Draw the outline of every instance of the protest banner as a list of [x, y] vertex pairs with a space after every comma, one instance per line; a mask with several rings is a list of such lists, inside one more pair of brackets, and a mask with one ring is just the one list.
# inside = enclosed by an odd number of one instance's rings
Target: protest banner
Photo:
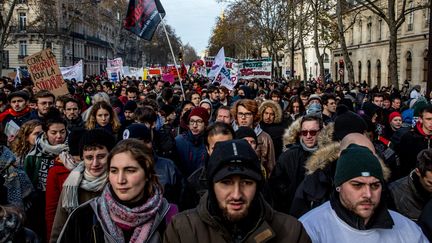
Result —
[[265, 59], [263, 60], [241, 60], [239, 63], [239, 79], [251, 79], [256, 78], [267, 79], [271, 79], [272, 71], [272, 63], [271, 59]]
[[122, 70], [121, 71], [121, 67], [112, 67], [108, 68], [108, 67], [106, 68], [108, 79], [112, 82], [116, 82], [120, 81], [120, 74]]
[[67, 94], [68, 90], [66, 82], [64, 81], [58, 64], [54, 55], [49, 48], [41, 51], [25, 58], [24, 60], [30, 73], [32, 79], [37, 90], [47, 90], [51, 92], [56, 96]]
[[61, 72], [63, 77], [63, 79], [67, 79], [70, 80], [74, 79], [77, 81], [84, 81], [83, 74], [83, 63], [81, 59], [79, 62], [72, 66], [68, 67], [60, 67]]
[[159, 0], [130, 0], [126, 17], [124, 20], [123, 25], [125, 29], [146, 40], [150, 41], [152, 38], [157, 27], [165, 15], [165, 11]]
[[118, 67], [123, 67], [123, 62], [122, 58], [117, 58], [110, 60], [109, 58], [107, 61], [107, 68]]
[[162, 75], [162, 71], [161, 68], [149, 68], [148, 71], [148, 75], [152, 77], [158, 75]]

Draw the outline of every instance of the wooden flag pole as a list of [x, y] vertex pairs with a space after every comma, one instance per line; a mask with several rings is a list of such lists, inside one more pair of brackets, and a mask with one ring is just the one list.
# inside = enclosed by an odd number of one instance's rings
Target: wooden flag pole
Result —
[[170, 49], [173, 59], [174, 63], [177, 73], [179, 79], [182, 92], [183, 98], [185, 100], [186, 100], [185, 93], [183, 88], [182, 81], [179, 71], [177, 67], [177, 64], [174, 52], [168, 35], [164, 21], [161, 14], [159, 12], [159, 14], [163, 27]]

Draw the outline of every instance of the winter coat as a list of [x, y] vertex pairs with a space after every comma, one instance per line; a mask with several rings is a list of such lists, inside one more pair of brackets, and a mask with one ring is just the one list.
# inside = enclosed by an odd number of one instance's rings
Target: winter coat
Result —
[[427, 203], [432, 197], [432, 193], [427, 192], [422, 186], [419, 181], [419, 176], [413, 170], [409, 175], [394, 182], [389, 185], [389, 191], [394, 203], [396, 211], [409, 218], [412, 220], [417, 221], [424, 207]]
[[78, 118], [74, 120], [70, 120], [65, 118], [65, 120], [67, 123], [67, 130], [70, 131], [74, 129], [75, 128], [83, 128], [85, 127], [85, 123], [83, 119], [82, 119], [80, 115]]
[[257, 154], [260, 159], [261, 163], [264, 167], [266, 171], [266, 175], [267, 177], [271, 174], [276, 163], [274, 146], [273, 143], [272, 139], [269, 134], [262, 130], [259, 125], [258, 125], [254, 130], [257, 136], [258, 141], [258, 145], [256, 150]]
[[[68, 242], [74, 243], [77, 242], [94, 242], [117, 243], [111, 235], [105, 225], [101, 224], [101, 216], [96, 202], [97, 198], [95, 198], [83, 204], [72, 212], [60, 234], [58, 241], [59, 243]], [[170, 207], [169, 203], [164, 199], [156, 215], [148, 237], [146, 243], [157, 243], [162, 242], [162, 235], [166, 227], [166, 217]]]
[[[67, 210], [62, 207], [62, 201], [64, 196], [63, 192], [58, 200], [58, 204], [55, 212], [55, 216], [51, 225], [52, 229], [50, 230], [49, 241], [50, 242], [57, 242], [57, 240], [70, 214]], [[78, 188], [78, 201], [79, 205], [83, 204], [88, 201], [99, 196], [103, 192], [101, 191], [97, 192], [93, 192], [85, 190], [81, 188]]]
[[63, 184], [67, 178], [70, 172], [64, 165], [56, 161], [53, 167], [49, 170], [48, 174], [46, 192], [45, 219], [47, 227], [47, 237], [51, 236], [51, 230], [53, 226], [54, 218], [55, 217], [58, 204], [61, 192], [62, 192]]
[[416, 126], [402, 136], [401, 140], [398, 146], [394, 148], [396, 152], [399, 155], [400, 163], [399, 169], [401, 177], [406, 176], [415, 168], [418, 153], [422, 150], [431, 148], [432, 144], [432, 135], [427, 135], [423, 132], [421, 128], [422, 125], [419, 121]]
[[19, 112], [14, 111], [12, 108], [7, 109], [7, 110], [0, 114], [0, 120], [2, 123], [3, 129], [4, 129], [7, 123], [12, 120], [13, 121], [19, 126], [20, 126], [27, 121], [29, 121], [31, 117], [31, 109], [28, 107], [25, 108], [25, 109]]
[[285, 129], [283, 124], [282, 123], [283, 117], [283, 113], [281, 108], [280, 105], [270, 100], [266, 101], [264, 101], [260, 106], [258, 112], [259, 117], [263, 118], [263, 114], [265, 110], [269, 107], [271, 107], [275, 114], [274, 122], [271, 124], [267, 124], [262, 121], [260, 122], [260, 126], [262, 130], [269, 134], [272, 139], [273, 144], [274, 146], [275, 154], [275, 158], [278, 158], [282, 152], [282, 140], [283, 134]]
[[[336, 163], [339, 157], [340, 149], [340, 142], [333, 142], [328, 144], [322, 144], [320, 148], [312, 154], [305, 164], [306, 173], [305, 177], [296, 190], [292, 204], [289, 213], [296, 217], [300, 217], [307, 212], [312, 209], [319, 206], [328, 200], [334, 187], [333, 182], [336, 165]], [[384, 179], [387, 180], [390, 178], [390, 171], [381, 159], [379, 159], [383, 172]]]
[[[304, 167], [307, 160], [311, 155], [312, 153], [305, 150], [303, 148], [300, 144], [300, 138], [299, 133], [301, 129], [300, 123], [302, 118], [298, 118], [285, 132], [284, 141], [289, 147], [286, 151], [281, 154], [271, 177], [270, 176], [269, 184], [272, 191], [274, 206], [276, 210], [287, 213], [289, 212], [296, 190], [304, 178], [305, 172], [306, 172]], [[318, 136], [318, 147], [323, 146], [331, 141], [331, 137], [333, 130], [333, 126], [328, 126], [321, 130], [320, 134]]]
[[230, 233], [226, 226], [222, 224], [218, 217], [211, 215], [208, 209], [208, 194], [204, 194], [197, 208], [185, 211], [175, 216], [172, 222], [168, 226], [164, 238], [164, 243], [184, 243], [203, 242], [210, 243], [237, 242], [256, 243], [267, 242], [271, 243], [282, 242], [311, 242], [308, 236], [305, 232], [302, 225], [292, 217], [274, 210], [260, 197], [260, 205], [261, 212], [259, 220], [253, 230], [248, 233], [245, 239], [240, 239]]
[[155, 171], [158, 177], [160, 184], [164, 187], [164, 191], [163, 195], [169, 202], [178, 204], [183, 187], [183, 179], [180, 172], [177, 168], [173, 161], [169, 159], [160, 157], [155, 155]]
[[207, 151], [205, 147], [203, 138], [201, 135], [197, 136], [194, 136], [191, 131], [187, 131], [189, 132], [179, 135], [175, 138], [178, 157], [178, 160], [175, 161], [183, 176], [187, 177], [197, 169], [201, 166], [203, 166], [205, 161], [206, 161], [208, 156]]

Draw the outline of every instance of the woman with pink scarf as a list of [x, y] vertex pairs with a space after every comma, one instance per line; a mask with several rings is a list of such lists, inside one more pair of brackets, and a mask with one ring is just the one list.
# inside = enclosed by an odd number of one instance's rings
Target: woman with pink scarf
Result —
[[110, 153], [108, 157], [108, 182], [101, 196], [85, 203], [72, 212], [61, 233], [57, 242], [161, 242], [165, 227], [169, 223], [170, 219], [177, 211], [176, 205], [170, 205], [162, 196], [162, 188], [154, 169], [153, 153], [141, 141], [134, 139], [127, 139], [118, 143]]

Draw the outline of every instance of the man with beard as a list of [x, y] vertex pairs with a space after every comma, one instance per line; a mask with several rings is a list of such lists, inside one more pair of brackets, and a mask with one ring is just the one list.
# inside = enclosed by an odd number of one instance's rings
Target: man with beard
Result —
[[207, 170], [207, 177], [210, 184], [208, 192], [202, 197], [197, 208], [183, 212], [176, 216], [168, 226], [164, 238], [164, 242], [183, 242], [187, 243], [194, 242], [274, 242], [311, 242], [303, 227], [297, 220], [290, 216], [274, 211], [261, 195], [261, 189], [264, 182], [258, 157], [248, 143], [244, 140], [231, 140], [217, 143], [208, 163]]
[[28, 106], [29, 100], [29, 96], [27, 92], [23, 91], [15, 91], [8, 95], [7, 99], [8, 99], [10, 106], [10, 108], [0, 114], [0, 120], [4, 128], [8, 122], [12, 120], [19, 126], [23, 125], [22, 124], [30, 119], [31, 110]]
[[415, 223], [398, 213], [387, 209], [385, 201], [381, 199], [384, 181], [383, 170], [377, 157], [368, 148], [356, 144], [352, 144], [342, 151], [336, 165], [336, 170], [334, 178], [335, 189], [332, 194], [329, 201], [305, 214], [300, 219], [313, 242], [408, 242], [412, 243], [417, 242], [428, 242], [421, 230]]
[[63, 111], [65, 119], [67, 123], [67, 128], [70, 132], [74, 127], [79, 127], [83, 128], [84, 126], [84, 122], [80, 114], [81, 114], [81, 110], [79, 104], [77, 100], [72, 98], [68, 98], [64, 103], [64, 106]]

